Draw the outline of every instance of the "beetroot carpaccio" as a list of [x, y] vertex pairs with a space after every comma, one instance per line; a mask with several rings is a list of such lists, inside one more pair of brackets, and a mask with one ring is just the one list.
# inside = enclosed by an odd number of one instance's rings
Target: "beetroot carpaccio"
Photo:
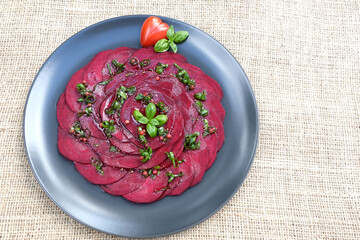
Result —
[[197, 67], [188, 63], [184, 56], [171, 52], [157, 53], [151, 48], [136, 49], [123, 47], [100, 52], [85, 66], [74, 74], [67, 85], [57, 104], [58, 134], [58, 147], [61, 154], [68, 159], [75, 162], [75, 167], [83, 177], [94, 184], [98, 184], [107, 193], [120, 196], [137, 203], [147, 203], [159, 200], [168, 195], [181, 195], [186, 189], [200, 183], [205, 172], [214, 162], [217, 154], [224, 142], [224, 132], [223, 123], [225, 116], [225, 111], [220, 102], [224, 95], [218, 83]]

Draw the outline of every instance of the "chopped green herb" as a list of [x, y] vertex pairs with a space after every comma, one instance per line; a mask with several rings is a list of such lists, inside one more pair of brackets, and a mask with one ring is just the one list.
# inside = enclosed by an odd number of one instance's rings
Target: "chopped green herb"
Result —
[[200, 91], [200, 93], [196, 93], [194, 96], [194, 98], [199, 100], [204, 101], [206, 100], [207, 94], [206, 90], [203, 90], [202, 94]]
[[160, 102], [156, 104], [157, 108], [158, 108], [160, 113], [166, 113], [170, 110], [169, 109], [165, 104], [166, 103]]
[[153, 148], [149, 147], [146, 149], [140, 149], [140, 155], [144, 158], [141, 161], [145, 163], [146, 162], [151, 159], [152, 155], [152, 149]]
[[82, 138], [86, 137], [86, 133], [82, 128], [81, 123], [79, 121], [75, 121], [70, 129], [70, 133], [74, 134], [75, 135], [80, 138]]
[[204, 119], [203, 118], [204, 128], [203, 137], [207, 137], [206, 136], [214, 133], [218, 130], [217, 129], [216, 127], [209, 127], [209, 125], [208, 120]]
[[140, 64], [141, 67], [145, 67], [149, 65], [150, 65], [150, 59], [145, 59], [141, 61]]
[[146, 96], [141, 93], [139, 93], [135, 98], [136, 101], [143, 101], [141, 102], [145, 105], [148, 105], [150, 102], [152, 98], [152, 94], [147, 94]]
[[113, 77], [113, 75], [110, 64], [107, 64], [107, 67], [109, 72], [109, 76], [112, 77]]
[[104, 128], [104, 131], [107, 137], [110, 138], [113, 136], [111, 134], [115, 132], [116, 130], [114, 124], [114, 120], [109, 120], [111, 121], [103, 121], [102, 124], [102, 128]]
[[209, 111], [204, 108], [202, 103], [199, 101], [195, 101], [194, 107], [195, 107], [199, 114], [203, 117], [207, 116], [209, 113]]
[[111, 152], [119, 153], [120, 151], [118, 148], [112, 145], [111, 144], [110, 151]]
[[170, 161], [172, 162], [174, 167], [177, 168], [180, 162], [181, 163], [184, 161], [181, 161], [175, 158], [173, 152], [165, 152], [165, 153]]
[[95, 166], [96, 170], [100, 175], [104, 175], [104, 172], [102, 168], [103, 164], [100, 160], [94, 157], [93, 157], [91, 161], [92, 165]]
[[130, 59], [129, 62], [132, 66], [138, 65], [139, 63], [139, 59], [135, 57], [134, 57]]
[[158, 65], [155, 69], [155, 72], [159, 74], [162, 74], [166, 67], [167, 69], [168, 65], [169, 64], [166, 64], [158, 63]]
[[190, 78], [186, 70], [182, 69], [180, 66], [175, 63], [174, 66], [178, 69], [178, 73], [176, 75], [179, 81], [186, 85], [190, 90], [194, 89], [196, 84], [194, 80]]
[[182, 177], [183, 175], [183, 174], [180, 170], [179, 174], [174, 174], [170, 172], [167, 172], [166, 174], [169, 178], [168, 182], [170, 183], [171, 182], [177, 177]]
[[184, 146], [185, 150], [195, 150], [200, 148], [200, 141], [201, 140], [197, 141], [197, 137], [201, 134], [199, 132], [195, 132], [195, 133], [187, 135], [186, 134]]
[[117, 70], [117, 74], [123, 71], [124, 71], [125, 67], [125, 66], [124, 64], [120, 64], [115, 58], [114, 60], [113, 58], [112, 63], [116, 69]]

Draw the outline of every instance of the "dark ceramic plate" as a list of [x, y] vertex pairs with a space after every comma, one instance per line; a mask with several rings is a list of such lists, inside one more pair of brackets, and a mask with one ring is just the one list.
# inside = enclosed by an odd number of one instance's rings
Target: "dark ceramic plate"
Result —
[[77, 33], [61, 45], [46, 61], [35, 78], [28, 96], [24, 114], [24, 138], [27, 155], [34, 174], [41, 186], [54, 203], [70, 216], [86, 226], [110, 234], [129, 237], [152, 237], [170, 234], [184, 230], [205, 220], [218, 211], [235, 194], [246, 177], [254, 157], [256, 149], [259, 129], [256, 101], [250, 84], [242, 68], [234, 58], [219, 42], [195, 27], [170, 18], [161, 17], [163, 21], [174, 26], [177, 31], [186, 30], [191, 34], [184, 43], [179, 45], [179, 53], [185, 56], [191, 64], [198, 66], [207, 74], [219, 82], [224, 92], [222, 103], [227, 113], [224, 124], [225, 128], [225, 143], [214, 164], [205, 174], [201, 183], [189, 189], [180, 196], [171, 196], [150, 204], [135, 204], [121, 197], [113, 196], [103, 192], [99, 187], [88, 182], [75, 170], [73, 162], [67, 160], [59, 154], [57, 147], [57, 133], [56, 104], [68, 81], [74, 73], [92, 59], [95, 54], [106, 49], [112, 49], [123, 46], [140, 48], [139, 37], [142, 23], [148, 16], [139, 15], [115, 18], [95, 24]]

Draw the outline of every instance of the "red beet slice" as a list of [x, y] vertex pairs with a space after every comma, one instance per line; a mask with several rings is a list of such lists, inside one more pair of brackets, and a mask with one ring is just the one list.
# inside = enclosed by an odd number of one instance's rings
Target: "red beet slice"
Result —
[[72, 76], [66, 87], [65, 92], [66, 101], [69, 107], [73, 112], [77, 112], [79, 110], [81, 103], [77, 101], [81, 96], [78, 91], [76, 85], [83, 82], [83, 74], [85, 69], [88, 65], [84, 67], [83, 67]]
[[191, 183], [192, 183], [194, 178], [194, 174], [188, 164], [192, 163], [191, 162], [191, 157], [187, 157], [186, 153], [185, 155], [184, 153], [184, 157], [186, 157], [186, 162], [180, 164], [178, 168], [176, 168], [177, 172], [175, 173], [177, 174], [181, 171], [183, 175], [183, 176], [179, 178], [179, 182], [169, 194], [170, 195], [179, 195], [183, 193], [186, 189], [190, 187]]
[[73, 125], [75, 121], [79, 121], [78, 120], [77, 114], [72, 111], [71, 110], [66, 103], [66, 101], [64, 93], [60, 96], [60, 98], [57, 104], [57, 118], [59, 122], [60, 127], [66, 131], [68, 132]]
[[[139, 147], [130, 142], [120, 141], [117, 138], [113, 137], [110, 139], [111, 144], [118, 148], [121, 151], [125, 153], [132, 154], [139, 154]], [[119, 130], [118, 132], [120, 132]]]
[[79, 118], [82, 128], [92, 137], [94, 137], [100, 139], [107, 139], [107, 138], [99, 126], [99, 123], [96, 122], [93, 117], [85, 115], [84, 115]]
[[136, 190], [128, 194], [123, 195], [123, 197], [131, 201], [138, 203], [149, 203], [157, 200], [163, 193], [162, 189], [166, 188], [168, 184], [168, 177], [164, 171], [160, 171], [160, 172], [155, 178], [149, 177], [147, 177], [145, 182]]
[[[89, 138], [88, 140], [89, 144], [94, 151], [98, 154], [100, 158], [105, 164], [116, 167], [123, 168], [134, 168], [139, 166], [144, 163], [142, 163], [139, 159], [140, 155], [132, 155], [126, 154], [120, 151], [120, 148], [119, 150], [111, 151], [111, 148], [112, 144], [107, 140], [102, 140], [94, 138]], [[139, 151], [136, 152], [139, 153]]]
[[124, 170], [120, 170], [120, 169], [108, 166], [104, 166], [101, 168], [102, 172], [100, 173], [97, 171], [95, 166], [91, 164], [84, 164], [76, 163], [75, 161], [75, 167], [83, 177], [89, 181], [94, 184], [110, 184], [115, 182], [122, 178], [126, 173], [126, 171]]
[[58, 148], [60, 153], [67, 159], [81, 163], [91, 163], [92, 158], [97, 158], [97, 156], [95, 152], [91, 149], [89, 145], [83, 142], [78, 141], [74, 136], [69, 134], [64, 130], [60, 127], [58, 127]]
[[104, 191], [110, 194], [115, 195], [122, 195], [130, 193], [136, 190], [141, 186], [142, 186], [146, 179], [147, 178], [143, 177], [139, 171], [130, 171], [122, 178], [118, 181], [114, 183], [106, 185], [100, 186]]

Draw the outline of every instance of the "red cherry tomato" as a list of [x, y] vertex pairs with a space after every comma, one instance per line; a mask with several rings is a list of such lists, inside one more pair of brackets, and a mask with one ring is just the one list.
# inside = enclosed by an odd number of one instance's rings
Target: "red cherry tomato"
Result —
[[151, 16], [145, 20], [141, 28], [140, 41], [142, 47], [154, 46], [158, 40], [167, 38], [166, 35], [169, 25], [163, 22], [162, 21], [161, 19], [157, 17]]

